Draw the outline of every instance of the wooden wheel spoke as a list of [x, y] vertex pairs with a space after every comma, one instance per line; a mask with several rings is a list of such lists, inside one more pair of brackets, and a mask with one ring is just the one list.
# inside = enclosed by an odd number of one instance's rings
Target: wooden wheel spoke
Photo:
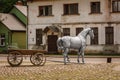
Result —
[[43, 51], [31, 50], [10, 50], [10, 51], [7, 58], [8, 62], [11, 66], [18, 66], [22, 63], [23, 59], [22, 53], [23, 55], [27, 55], [31, 54], [30, 59], [30, 60], [32, 64], [37, 66], [38, 65], [44, 65], [46, 61], [46, 57], [44, 56]]
[[8, 62], [11, 66], [18, 66], [22, 63], [23, 59], [23, 58], [20, 52], [16, 51], [11, 51], [13, 52], [9, 52], [9, 54], [7, 58]]
[[33, 65], [41, 65], [43, 63], [43, 59], [44, 55], [43, 57], [44, 54], [37, 52], [39, 53], [36, 53], [32, 55], [31, 54], [30, 60]]

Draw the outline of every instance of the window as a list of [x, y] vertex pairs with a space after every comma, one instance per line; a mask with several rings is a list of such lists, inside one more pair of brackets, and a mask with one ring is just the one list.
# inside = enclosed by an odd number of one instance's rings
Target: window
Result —
[[91, 2], [91, 13], [100, 13], [100, 2]]
[[106, 35], [105, 33], [106, 41], [105, 40], [106, 44], [114, 44], [114, 34], [113, 27], [107, 27], [106, 26], [105, 31]]
[[3, 8], [0, 3], [0, 11], [1, 13]]
[[0, 46], [5, 46], [5, 34], [3, 33], [1, 34], [0, 35]]
[[78, 14], [78, 3], [73, 3], [75, 4], [64, 4], [64, 15], [67, 15]]
[[36, 29], [36, 45], [40, 46], [38, 45], [42, 44], [42, 29]]
[[84, 28], [76, 28], [76, 35], [78, 35], [83, 29]]
[[70, 35], [70, 28], [63, 28], [63, 36], [67, 36]]
[[120, 0], [116, 0], [112, 1], [112, 11], [115, 12], [120, 12]]
[[47, 5], [49, 6], [39, 6], [39, 16], [51, 16], [52, 14], [52, 5]]
[[92, 29], [94, 33], [94, 39], [91, 39], [91, 44], [93, 45], [97, 45], [98, 43], [98, 28], [95, 27], [93, 28]]

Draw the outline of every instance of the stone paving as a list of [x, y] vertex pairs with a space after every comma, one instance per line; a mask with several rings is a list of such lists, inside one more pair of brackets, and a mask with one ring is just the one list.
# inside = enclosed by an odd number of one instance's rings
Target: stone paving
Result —
[[120, 58], [114, 58], [112, 61], [112, 63], [106, 63], [106, 58], [85, 58], [86, 62], [86, 64], [77, 64], [76, 59], [76, 58], [70, 57], [71, 63], [69, 63], [66, 65], [63, 64], [63, 58], [61, 57], [47, 57], [47, 61], [45, 65], [43, 66], [34, 66], [30, 63], [29, 58], [29, 57], [24, 58], [24, 60], [22, 64], [18, 67], [12, 67], [7, 63], [6, 56], [2, 57], [0, 57], [0, 80], [120, 80]]

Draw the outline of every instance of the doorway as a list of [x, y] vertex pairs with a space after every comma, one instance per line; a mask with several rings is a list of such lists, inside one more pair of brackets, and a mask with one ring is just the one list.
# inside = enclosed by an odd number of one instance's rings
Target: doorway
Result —
[[48, 52], [50, 53], [54, 53], [58, 52], [57, 46], [57, 42], [58, 36], [56, 35], [48, 35]]

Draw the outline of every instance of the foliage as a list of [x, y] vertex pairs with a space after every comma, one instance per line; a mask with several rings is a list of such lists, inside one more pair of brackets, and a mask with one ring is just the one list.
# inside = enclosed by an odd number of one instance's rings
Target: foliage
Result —
[[14, 7], [12, 6], [16, 4], [16, 2], [20, 1], [24, 4], [22, 5], [26, 5], [26, 0], [0, 0], [0, 12], [3, 13], [7, 13]]

